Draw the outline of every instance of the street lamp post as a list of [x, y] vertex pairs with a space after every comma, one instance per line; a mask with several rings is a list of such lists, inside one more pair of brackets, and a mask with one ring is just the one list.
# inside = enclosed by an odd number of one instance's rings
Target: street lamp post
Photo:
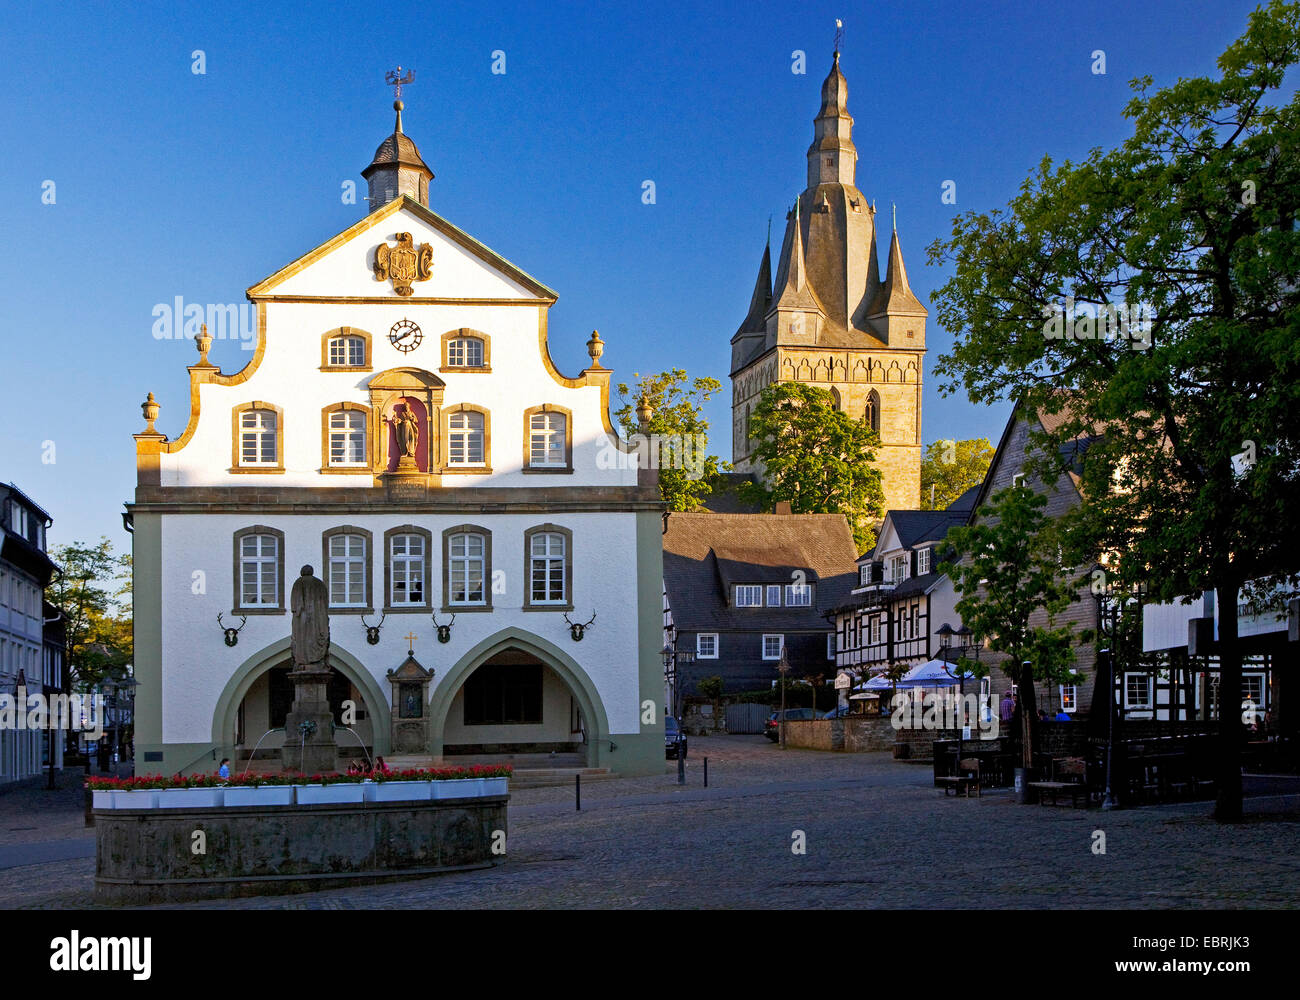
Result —
[[782, 750], [786, 750], [786, 689], [790, 667], [787, 651], [783, 642], [777, 668], [781, 676], [781, 713], [779, 717], [779, 723], [780, 745]]
[[[1117, 636], [1118, 605], [1113, 594], [1111, 584], [1107, 581], [1100, 590], [1094, 589], [1098, 612], [1098, 642], [1097, 654], [1105, 653], [1107, 677], [1106, 707], [1107, 715], [1107, 747], [1105, 777], [1105, 788], [1101, 808], [1107, 811], [1118, 808], [1120, 804], [1114, 792], [1115, 722], [1115, 687], [1116, 677], [1114, 648]], [[1104, 569], [1098, 565], [1094, 570], [1094, 579], [1106, 579]], [[1100, 647], [1104, 639], [1105, 649]]]
[[675, 633], [671, 645], [666, 643], [661, 653], [665, 669], [666, 682], [671, 692], [670, 697], [675, 718], [677, 722], [677, 732], [675, 752], [678, 772], [678, 784], [685, 785], [684, 755], [683, 750], [684, 732], [681, 711], [680, 663], [694, 656], [690, 653], [679, 654], [675, 648]]

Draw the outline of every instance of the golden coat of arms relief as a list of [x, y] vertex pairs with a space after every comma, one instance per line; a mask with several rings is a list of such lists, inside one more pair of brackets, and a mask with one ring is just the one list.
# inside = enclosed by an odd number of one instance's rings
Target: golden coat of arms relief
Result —
[[378, 280], [391, 280], [397, 295], [408, 296], [413, 295], [412, 282], [426, 280], [430, 277], [432, 264], [432, 248], [428, 243], [415, 247], [410, 233], [397, 233], [397, 246], [380, 245], [376, 251], [374, 270]]

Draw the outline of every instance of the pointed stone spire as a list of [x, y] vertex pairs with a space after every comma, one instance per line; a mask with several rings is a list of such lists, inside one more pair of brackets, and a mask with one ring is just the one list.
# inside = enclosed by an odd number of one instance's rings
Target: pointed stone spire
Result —
[[772, 286], [770, 240], [770, 221], [768, 242], [763, 253], [748, 312], [742, 323], [736, 332], [736, 336], [746, 333], [763, 333], [765, 329], [765, 318], [770, 309], [772, 300]]
[[404, 103], [397, 99], [392, 105], [396, 114], [394, 132], [377, 148], [373, 160], [361, 173], [369, 185], [369, 211], [373, 212], [401, 195], [406, 195], [428, 207], [428, 183], [435, 175], [423, 160], [415, 143], [403, 133], [402, 114]]
[[887, 277], [869, 314], [874, 317], [889, 314], [907, 314], [925, 316], [929, 314], [916, 297], [910, 288], [898, 238], [895, 205], [894, 210], [894, 223], [889, 252]]
[[809, 283], [805, 258], [800, 213], [800, 200], [796, 199], [787, 236], [788, 253], [783, 261], [776, 291], [775, 309], [789, 309], [814, 311], [825, 314]]
[[814, 141], [808, 150], [808, 189], [824, 183], [838, 183], [851, 186], [855, 184], [856, 150], [851, 139], [853, 119], [847, 112], [847, 82], [839, 67], [839, 50], [834, 53], [832, 68], [822, 86], [821, 106], [815, 121]]

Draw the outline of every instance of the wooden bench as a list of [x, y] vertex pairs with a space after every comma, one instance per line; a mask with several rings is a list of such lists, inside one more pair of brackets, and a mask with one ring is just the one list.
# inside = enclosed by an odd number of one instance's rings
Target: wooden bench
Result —
[[956, 775], [939, 777], [935, 779], [937, 785], [942, 788], [946, 797], [951, 789], [954, 795], [963, 790], [968, 798], [973, 787], [978, 797], [982, 797], [980, 778], [980, 764], [977, 758], [968, 758], [959, 761]]
[[1040, 804], [1046, 804], [1042, 793], [1050, 793], [1054, 807], [1057, 803], [1060, 793], [1068, 791], [1071, 796], [1071, 807], [1077, 806], [1079, 794], [1088, 795], [1088, 789], [1085, 782], [1086, 762], [1081, 758], [1066, 758], [1055, 763], [1054, 769], [1056, 780], [1029, 782], [1029, 787], [1040, 793]]

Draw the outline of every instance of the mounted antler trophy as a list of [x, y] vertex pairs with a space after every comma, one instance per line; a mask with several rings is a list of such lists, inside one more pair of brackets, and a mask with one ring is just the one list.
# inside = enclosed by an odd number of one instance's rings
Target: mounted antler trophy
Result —
[[377, 645], [380, 640], [380, 630], [386, 617], [386, 613], [382, 613], [380, 622], [373, 625], [367, 625], [364, 614], [361, 618], [361, 622], [366, 633], [366, 640], [369, 645]]
[[452, 624], [454, 624], [455, 614], [453, 613], [450, 621], [444, 624], [437, 623], [436, 612], [431, 616], [437, 632], [437, 638], [440, 643], [447, 643], [450, 641]]
[[241, 625], [237, 628], [224, 626], [222, 613], [218, 613], [217, 617], [219, 626], [223, 627], [225, 644], [230, 647], [236, 646], [238, 642], [238, 634], [246, 624], [247, 620], [246, 616], [241, 615]]
[[593, 625], [596, 618], [596, 612], [593, 610], [593, 615], [589, 621], [585, 623], [578, 623], [571, 621], [566, 612], [563, 618], [570, 628], [573, 641], [578, 642], [582, 641], [586, 630]]

